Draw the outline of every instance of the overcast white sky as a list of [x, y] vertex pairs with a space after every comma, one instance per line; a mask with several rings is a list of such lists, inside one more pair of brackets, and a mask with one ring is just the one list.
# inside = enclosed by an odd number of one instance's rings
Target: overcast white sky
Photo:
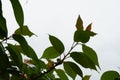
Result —
[[[32, 39], [28, 39], [28, 40], [38, 54], [40, 56], [44, 50], [46, 48], [50, 45], [48, 39], [48, 33], [54, 35], [62, 40], [66, 47], [66, 50], [69, 49], [72, 43], [73, 39], [73, 34], [76, 28], [75, 27], [76, 20], [79, 14], [83, 20], [85, 26], [92, 22], [93, 24], [92, 30], [99, 34], [97, 36], [92, 38], [88, 44], [90, 46], [94, 49], [97, 53], [102, 71], [99, 72], [101, 73], [107, 70], [111, 69], [115, 70], [120, 71], [120, 69], [117, 67], [120, 67], [120, 43], [119, 45], [120, 37], [120, 30], [119, 32], [120, 26], [120, 22], [119, 24], [120, 18], [120, 0], [20, 0], [22, 4], [24, 10], [25, 20], [25, 24], [28, 25], [33, 32], [39, 36], [37, 37], [32, 37]], [[13, 15], [13, 13], [11, 10], [11, 6], [9, 2], [9, 0], [2, 0], [3, 2], [4, 14], [8, 20], [9, 29], [11, 30], [10, 33], [13, 31], [14, 31], [16, 25], [14, 20], [12, 21], [11, 19]], [[92, 74], [91, 80], [99, 80], [100, 76], [101, 75], [96, 72], [84, 72], [87, 74]]]

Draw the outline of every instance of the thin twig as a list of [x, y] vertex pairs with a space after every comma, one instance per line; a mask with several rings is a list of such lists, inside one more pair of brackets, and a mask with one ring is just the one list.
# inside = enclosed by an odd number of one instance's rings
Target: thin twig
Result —
[[63, 63], [58, 62], [60, 63], [57, 63], [53, 66], [47, 71], [43, 73], [42, 73], [39, 75], [33, 78], [32, 79], [32, 80], [36, 80], [44, 75], [48, 73], [54, 69], [55, 69], [55, 67]]
[[36, 80], [44, 75], [48, 73], [54, 69], [55, 69], [55, 67], [63, 63], [64, 61], [68, 56], [71, 52], [78, 44], [78, 43], [77, 41], [76, 45], [74, 41], [70, 49], [66, 55], [64, 55], [64, 58], [60, 61], [62, 62], [58, 62], [53, 65], [50, 69], [43, 73], [40, 73], [42, 74], [35, 76], [37, 77], [32, 78], [32, 80]]
[[6, 41], [12, 37], [10, 36], [5, 38], [1, 41], [0, 42], [1, 43], [3, 42]]
[[70, 53], [78, 44], [78, 43], [77, 41], [76, 45], [74, 41], [70, 49], [67, 54], [66, 54], [62, 60], [63, 62], [66, 58]]

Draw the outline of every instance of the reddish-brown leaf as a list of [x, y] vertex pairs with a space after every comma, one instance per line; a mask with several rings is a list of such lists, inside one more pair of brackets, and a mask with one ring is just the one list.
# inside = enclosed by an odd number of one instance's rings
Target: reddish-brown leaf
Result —
[[78, 30], [83, 30], [83, 22], [79, 14], [76, 24], [77, 31]]
[[87, 26], [86, 31], [91, 31], [92, 25], [92, 23], [91, 23]]

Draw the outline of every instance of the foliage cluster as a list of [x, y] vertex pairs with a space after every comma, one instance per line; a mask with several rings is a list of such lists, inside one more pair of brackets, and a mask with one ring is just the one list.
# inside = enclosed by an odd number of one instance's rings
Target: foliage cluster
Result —
[[[38, 56], [35, 54], [37, 54], [34, 50], [28, 43], [26, 40], [25, 36], [29, 36], [30, 37], [35, 34], [29, 30], [28, 25], [27, 27], [24, 23], [24, 15], [23, 10], [19, 1], [20, 0], [10, 0], [13, 10], [16, 21], [18, 24], [19, 28], [10, 36], [8, 36], [8, 31], [5, 17], [3, 16], [2, 5], [2, 1], [0, 0], [0, 80], [69, 80], [68, 76], [72, 78], [71, 79], [75, 80], [75, 79], [77, 75], [81, 77], [82, 80], [89, 80], [90, 76], [91, 75], [83, 75], [83, 71], [81, 70], [80, 66], [86, 69], [87, 68], [98, 71], [97, 70], [97, 68], [101, 69], [100, 68], [97, 55], [95, 51], [90, 47], [86, 44], [90, 39], [92, 37], [96, 35], [96, 33], [92, 32], [91, 29], [92, 24], [89, 24], [84, 30], [83, 23], [83, 22], [80, 16], [79, 15], [76, 24], [76, 29], [77, 29], [74, 33], [73, 39], [73, 43], [70, 49], [66, 54], [65, 51], [65, 47], [61, 40], [56, 37], [52, 35], [49, 35], [49, 41], [51, 42], [51, 46], [45, 49], [42, 56], [39, 59]], [[107, 74], [103, 75], [101, 80], [107, 80], [105, 75], [115, 75], [115, 76], [111, 78], [115, 78], [114, 79], [119, 77], [119, 75], [117, 72], [113, 71], [114, 72], [105, 73]], [[82, 50], [78, 52], [73, 50], [78, 45], [82, 46]], [[24, 60], [23, 58], [22, 54], [28, 57], [30, 59]], [[62, 67], [64, 68], [58, 68], [56, 67], [60, 65], [64, 66]], [[12, 43], [8, 41], [11, 40], [16, 42], [14, 43]]]

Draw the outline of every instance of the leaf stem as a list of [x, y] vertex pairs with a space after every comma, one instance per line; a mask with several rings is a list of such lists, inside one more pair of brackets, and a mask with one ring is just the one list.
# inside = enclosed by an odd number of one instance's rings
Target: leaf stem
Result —
[[8, 37], [7, 37], [0, 41], [1, 44], [3, 42], [6, 41], [12, 37], [10, 36]]
[[63, 63], [58, 62], [60, 63], [57, 63], [48, 70], [46, 72], [42, 73], [39, 75], [32, 78], [31, 80], [36, 80], [42, 76], [48, 73], [54, 69], [55, 69], [55, 67]]
[[71, 52], [78, 44], [78, 41], [76, 44], [74, 41], [70, 49], [66, 55], [64, 55], [64, 58], [60, 61], [62, 62], [58, 62], [53, 65], [50, 69], [45, 72], [42, 73], [38, 75], [33, 78], [32, 79], [32, 80], [36, 80], [42, 76], [48, 73], [54, 69], [55, 69], [55, 67], [63, 63], [64, 61], [68, 56]]
[[78, 41], [76, 44], [74, 41], [70, 49], [67, 54], [66, 54], [62, 60], [63, 62], [66, 58], [71, 52], [78, 44]]

